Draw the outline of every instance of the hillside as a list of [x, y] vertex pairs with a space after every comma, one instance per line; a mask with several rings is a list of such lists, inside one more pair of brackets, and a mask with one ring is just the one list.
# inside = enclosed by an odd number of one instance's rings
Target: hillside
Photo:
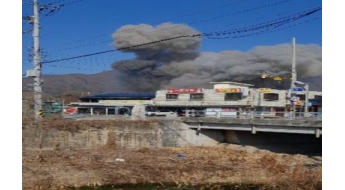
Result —
[[[42, 77], [44, 81], [43, 86], [43, 92], [52, 96], [59, 96], [67, 92], [82, 92], [86, 95], [87, 94], [96, 94], [112, 92], [140, 92], [155, 91], [160, 89], [147, 88], [148, 84], [145, 84], [146, 88], [142, 87], [139, 80], [124, 78], [120, 81], [118, 75], [113, 71], [106, 71], [101, 73], [93, 74], [76, 74], [54, 75], [43, 75]], [[234, 81], [245, 83], [254, 84], [256, 88], [264, 88], [285, 89], [289, 88], [290, 81], [284, 81], [278, 82], [271, 79], [263, 79], [259, 77], [253, 80], [243, 81]], [[310, 90], [322, 91], [322, 76], [314, 77], [303, 78], [299, 79], [310, 84]], [[22, 78], [22, 93], [29, 92], [32, 90], [32, 78]], [[197, 87], [205, 87], [212, 88], [212, 85], [208, 84], [204, 84], [203, 86], [194, 86]], [[155, 79], [159, 81], [159, 78]]]

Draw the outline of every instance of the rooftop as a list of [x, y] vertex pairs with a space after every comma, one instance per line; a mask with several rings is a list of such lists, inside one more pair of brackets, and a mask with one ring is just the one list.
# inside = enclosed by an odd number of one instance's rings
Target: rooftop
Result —
[[132, 93], [107, 93], [90, 96], [88, 96], [80, 98], [81, 99], [115, 99], [113, 98], [122, 99], [131, 99], [135, 98], [140, 99], [150, 99], [155, 98], [155, 92], [134, 92]]
[[212, 84], [229, 84], [233, 85], [246, 86], [253, 86], [255, 85], [244, 83], [233, 82], [227, 81], [223, 81], [225, 82], [209, 82]]

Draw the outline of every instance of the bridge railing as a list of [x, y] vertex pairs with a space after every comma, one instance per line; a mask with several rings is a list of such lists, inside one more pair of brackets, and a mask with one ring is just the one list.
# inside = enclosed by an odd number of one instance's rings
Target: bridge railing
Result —
[[296, 112], [286, 111], [280, 112], [258, 111], [214, 111], [194, 110], [188, 110], [185, 115], [181, 116], [184, 117], [205, 117], [226, 118], [232, 118], [247, 119], [254, 118], [265, 119], [269, 118], [270, 119], [313, 119], [322, 120], [322, 112]]

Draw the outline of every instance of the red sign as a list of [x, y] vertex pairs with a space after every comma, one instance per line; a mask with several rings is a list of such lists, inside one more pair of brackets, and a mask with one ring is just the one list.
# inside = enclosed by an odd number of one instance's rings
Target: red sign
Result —
[[65, 111], [66, 114], [74, 114], [78, 112], [78, 109], [76, 107], [68, 106], [67, 106], [64, 111]]
[[183, 88], [177, 89], [179, 88], [175, 88], [171, 89], [167, 89], [167, 94], [188, 94], [201, 93], [203, 92], [202, 88]]
[[222, 108], [223, 113], [224, 111], [233, 112], [237, 112], [237, 109], [235, 108]]

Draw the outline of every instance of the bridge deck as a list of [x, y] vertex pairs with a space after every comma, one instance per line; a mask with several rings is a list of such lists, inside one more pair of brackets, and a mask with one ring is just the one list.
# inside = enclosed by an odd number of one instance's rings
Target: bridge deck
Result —
[[181, 121], [188, 124], [190, 128], [194, 128], [199, 130], [203, 129], [226, 130], [250, 131], [254, 134], [257, 132], [265, 132], [288, 133], [309, 134], [313, 134], [319, 137], [322, 133], [322, 120], [308, 119], [287, 120], [281, 119], [248, 119], [226, 118], [221, 118], [187, 117], [185, 118], [180, 118]]

